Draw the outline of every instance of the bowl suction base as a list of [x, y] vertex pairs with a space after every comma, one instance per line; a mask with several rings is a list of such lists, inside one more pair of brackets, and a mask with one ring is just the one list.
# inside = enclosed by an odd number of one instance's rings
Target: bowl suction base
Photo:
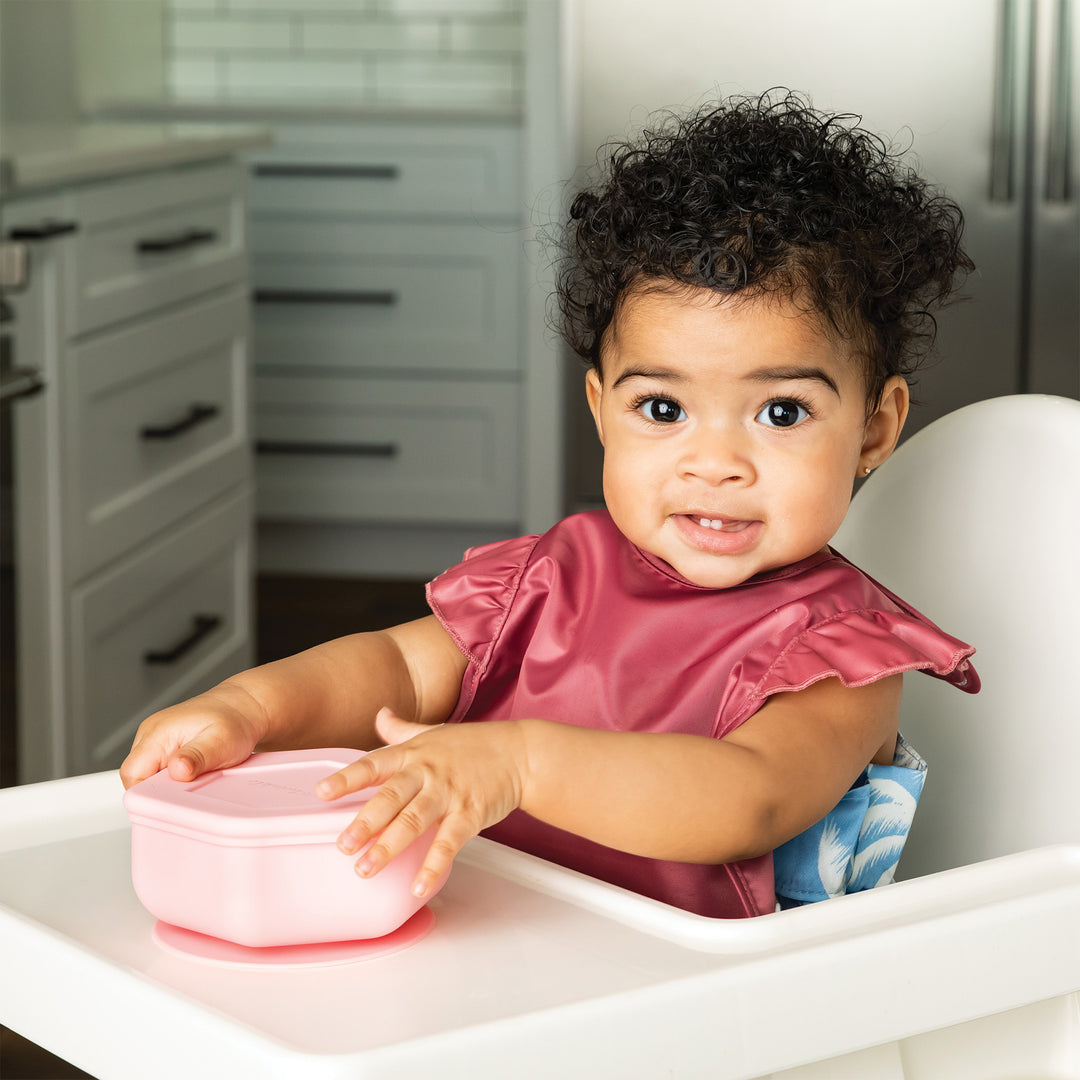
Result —
[[245, 946], [159, 921], [153, 926], [153, 940], [164, 950], [193, 960], [230, 967], [264, 968], [308, 968], [347, 964], [381, 957], [407, 948], [423, 939], [434, 927], [435, 917], [428, 907], [424, 907], [393, 932], [379, 938], [285, 946], [255, 947]]

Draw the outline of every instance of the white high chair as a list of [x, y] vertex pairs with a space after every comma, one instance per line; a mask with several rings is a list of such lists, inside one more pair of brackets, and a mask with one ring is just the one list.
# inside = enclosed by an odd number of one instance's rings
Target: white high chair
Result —
[[682, 912], [478, 838], [466, 847], [433, 907], [436, 930], [409, 950], [364, 963], [297, 971], [213, 967], [161, 951], [130, 885], [129, 827], [116, 774], [106, 773], [0, 791], [0, 1021], [104, 1080], [376, 1078], [654, 1080], [658, 1077], [769, 1080], [1080, 1080], [1080, 821], [1070, 805], [1080, 721], [1068, 677], [1080, 658], [1080, 401], [1019, 396], [976, 404], [944, 418], [911, 439], [860, 490], [836, 546], [952, 633], [975, 644], [984, 692], [972, 698], [921, 674], [906, 677], [903, 729], [929, 762], [929, 777], [902, 869], [908, 879], [888, 887], [750, 920], [712, 920]]
[[977, 646], [974, 664], [984, 683], [980, 695], [965, 695], [933, 678], [905, 676], [901, 729], [929, 763], [927, 782], [899, 874], [909, 878], [1047, 844], [1080, 842], [1076, 765], [1080, 760], [1080, 696], [1072, 691], [1071, 677], [1080, 667], [1080, 401], [1023, 394], [984, 401], [956, 411], [911, 438], [860, 490], [832, 545], [950, 633]]

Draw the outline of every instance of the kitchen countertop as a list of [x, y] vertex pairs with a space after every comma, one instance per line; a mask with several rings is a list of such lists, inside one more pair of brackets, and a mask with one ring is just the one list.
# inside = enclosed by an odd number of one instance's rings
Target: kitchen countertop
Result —
[[154, 100], [109, 102], [97, 108], [95, 115], [103, 119], [131, 121], [166, 120], [209, 123], [240, 122], [269, 124], [314, 122], [333, 123], [380, 122], [445, 123], [521, 123], [524, 110], [513, 106], [470, 107], [450, 106], [443, 108], [388, 104], [377, 106], [336, 102], [232, 101], [160, 99]]
[[120, 123], [98, 121], [64, 125], [7, 125], [0, 134], [0, 195], [8, 196], [16, 193], [151, 169], [223, 157], [241, 151], [270, 145], [273, 139], [269, 129], [235, 124], [179, 123]]

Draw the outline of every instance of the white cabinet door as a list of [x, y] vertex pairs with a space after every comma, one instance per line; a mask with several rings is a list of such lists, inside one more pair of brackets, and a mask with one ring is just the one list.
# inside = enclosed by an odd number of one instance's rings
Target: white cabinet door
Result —
[[71, 598], [71, 701], [68, 732], [69, 772], [95, 771], [120, 765], [138, 725], [146, 715], [204, 689], [251, 662], [250, 602], [251, 510], [249, 493], [231, 496], [73, 590]]
[[68, 579], [74, 581], [185, 516], [226, 488], [243, 481], [251, 471], [248, 423], [247, 291], [234, 290], [150, 320], [131, 324], [69, 349], [64, 371], [66, 415], [65, 440], [66, 551]]
[[276, 130], [274, 147], [254, 155], [255, 173], [251, 200], [253, 212], [260, 217], [296, 213], [299, 206], [308, 217], [371, 215], [380, 220], [416, 214], [467, 218], [516, 217], [521, 213], [520, 184], [521, 137], [519, 126], [491, 122], [470, 125], [405, 123], [281, 125]]
[[520, 236], [509, 226], [484, 228], [439, 222], [310, 222], [291, 217], [258, 224], [253, 265], [255, 308], [254, 360], [258, 371], [287, 368], [335, 374], [362, 371], [447, 373], [455, 371], [512, 372], [520, 369]]
[[512, 524], [519, 516], [519, 390], [517, 382], [484, 380], [307, 379], [264, 375], [257, 384], [256, 424], [259, 459], [257, 506], [261, 519], [281, 521], [324, 521], [410, 524]]
[[71, 214], [79, 224], [68, 266], [68, 330], [77, 335], [228, 285], [246, 275], [246, 172], [236, 163], [167, 171], [155, 176], [91, 185], [70, 195]]

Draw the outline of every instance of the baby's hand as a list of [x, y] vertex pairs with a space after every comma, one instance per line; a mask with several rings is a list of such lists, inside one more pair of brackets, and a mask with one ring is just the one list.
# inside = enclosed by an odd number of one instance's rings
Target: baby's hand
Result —
[[387, 744], [318, 783], [316, 793], [327, 801], [377, 784], [382, 786], [338, 838], [338, 848], [348, 855], [357, 852], [373, 837], [378, 837], [355, 866], [363, 878], [374, 875], [432, 825], [437, 833], [413, 886], [413, 894], [422, 898], [432, 891], [466, 841], [505, 817], [521, 802], [525, 764], [525, 747], [520, 725], [513, 722], [432, 726], [406, 721], [384, 707], [376, 718], [376, 731]]
[[154, 714], [143, 721], [138, 730], [131, 750], [120, 768], [120, 777], [126, 789], [166, 767], [174, 781], [187, 782], [208, 771], [228, 767], [246, 760], [264, 734], [265, 723], [257, 703], [240, 689], [223, 684], [203, 694]]

